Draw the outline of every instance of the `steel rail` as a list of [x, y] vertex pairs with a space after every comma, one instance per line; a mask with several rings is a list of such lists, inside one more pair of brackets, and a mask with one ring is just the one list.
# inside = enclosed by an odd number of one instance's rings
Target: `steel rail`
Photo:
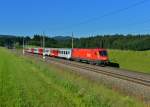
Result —
[[105, 75], [117, 78], [124, 80], [125, 80], [135, 83], [150, 87], [150, 80], [143, 79], [131, 76], [130, 76], [123, 74], [116, 73], [106, 70], [102, 70], [91, 67], [90, 68], [87, 64], [87, 66], [83, 65], [79, 64], [81, 65], [77, 64], [75, 64], [65, 60], [56, 59], [52, 58], [47, 58], [51, 61], [54, 60], [52, 61], [57, 61], [58, 63], [58, 61], [64, 64], [69, 65], [73, 67], [75, 67], [90, 71], [91, 71]]
[[[150, 80], [140, 78], [127, 75], [123, 74], [115, 73], [108, 70], [101, 70], [97, 68], [92, 68], [96, 65], [93, 65], [93, 67], [89, 67], [89, 66], [84, 64], [84, 65], [79, 63], [78, 65], [76, 62], [76, 64], [70, 61], [62, 59], [55, 58], [49, 57], [47, 57], [46, 60], [47, 61], [53, 62], [51, 61], [55, 62], [67, 65], [74, 67], [75, 67], [86, 70], [91, 71], [96, 73], [101, 74], [108, 76], [109, 76], [120, 79], [132, 82], [138, 84], [150, 87]], [[33, 56], [39, 56], [37, 55], [33, 54], [35, 55]], [[30, 55], [32, 54], [27, 54]]]

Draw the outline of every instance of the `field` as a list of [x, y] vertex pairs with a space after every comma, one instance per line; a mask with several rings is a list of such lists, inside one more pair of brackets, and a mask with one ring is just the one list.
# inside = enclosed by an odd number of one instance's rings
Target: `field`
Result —
[[150, 73], [150, 51], [129, 51], [113, 50], [109, 50], [109, 56], [111, 61], [116, 62], [120, 64], [120, 68], [131, 70], [139, 72]]
[[68, 70], [61, 69], [53, 65], [47, 65], [41, 61], [41, 62], [36, 61], [25, 57], [21, 57], [13, 54], [9, 51], [3, 48], [0, 48], [0, 106], [3, 107], [38, 107], [119, 107], [117, 106], [124, 107], [144, 107], [143, 103], [135, 99], [128, 96], [122, 95], [96, 83], [94, 83], [86, 78], [70, 72], [68, 72]]

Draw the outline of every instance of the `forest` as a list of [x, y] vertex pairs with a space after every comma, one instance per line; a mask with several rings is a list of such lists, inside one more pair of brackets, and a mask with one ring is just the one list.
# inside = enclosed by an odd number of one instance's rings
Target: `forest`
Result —
[[[73, 40], [74, 48], [103, 48], [112, 49], [129, 50], [135, 50], [137, 51], [150, 50], [150, 34], [142, 34], [134, 35], [130, 34], [126, 35], [119, 34], [115, 34], [113, 35], [99, 35], [88, 37], [75, 38], [74, 36]], [[32, 45], [30, 46], [35, 46], [42, 47], [43, 43], [43, 35], [37, 35], [37, 34], [32, 37], [28, 36], [24, 37], [19, 36], [1, 35], [0, 36], [0, 46], [4, 46], [10, 48], [16, 47], [18, 48], [23, 46], [23, 40], [26, 46]], [[45, 47], [62, 48], [71, 48], [72, 46], [72, 37], [70, 36], [58, 36], [54, 37], [48, 36], [44, 36], [45, 42]]]

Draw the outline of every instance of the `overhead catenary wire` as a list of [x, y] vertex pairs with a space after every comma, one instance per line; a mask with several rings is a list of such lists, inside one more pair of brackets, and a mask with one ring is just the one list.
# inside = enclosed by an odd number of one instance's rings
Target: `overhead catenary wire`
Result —
[[[112, 30], [118, 29], [116, 30], [120, 29], [126, 29], [127, 28], [128, 29], [138, 25], [140, 25], [150, 22], [150, 18], [147, 19], [142, 21], [132, 22], [134, 23], [128, 23], [123, 25], [124, 27], [125, 28], [120, 27], [122, 26], [116, 26], [115, 28], [115, 26], [111, 28], [111, 30], [114, 29]], [[126, 25], [128, 27], [125, 27]], [[100, 29], [103, 30], [103, 28]], [[104, 27], [104, 29], [105, 29], [105, 28]], [[117, 33], [117, 32], [116, 31], [116, 33]]]
[[95, 21], [107, 16], [114, 15], [127, 10], [131, 8], [133, 8], [137, 6], [145, 3], [149, 1], [150, 0], [144, 0], [137, 2], [126, 7], [115, 10], [104, 14], [100, 16], [95, 17], [87, 20], [80, 23], [78, 24], [85, 24], [90, 22]]
[[75, 24], [71, 25], [67, 27], [65, 27], [61, 29], [56, 29], [58, 30], [62, 30], [75, 28], [80, 26], [83, 25], [94, 22], [95, 21], [97, 21], [104, 18], [105, 17], [111, 16], [117, 14], [121, 13], [122, 12], [126, 11], [130, 9], [138, 6], [146, 3], [150, 1], [150, 0], [142, 0], [137, 2], [122, 8], [115, 10], [109, 12], [102, 15], [91, 18], [88, 19]]

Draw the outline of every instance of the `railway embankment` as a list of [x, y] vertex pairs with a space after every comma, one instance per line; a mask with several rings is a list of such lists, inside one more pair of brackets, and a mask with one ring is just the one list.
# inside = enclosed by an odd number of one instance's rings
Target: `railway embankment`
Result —
[[[73, 72], [81, 75], [86, 77], [90, 79], [94, 82], [97, 82], [106, 86], [113, 89], [113, 90], [118, 91], [129, 96], [133, 96], [149, 104], [150, 104], [150, 76], [149, 74], [134, 72], [129, 71], [121, 69], [108, 67], [101, 67], [87, 64], [71, 61], [66, 60], [62, 59], [58, 59], [49, 57], [47, 57], [45, 61], [45, 62], [49, 64], [53, 64], [59, 67], [61, 67], [61, 69], [66, 68]], [[27, 56], [33, 57], [38, 59], [41, 60], [42, 60], [40, 56], [36, 55], [27, 54]]]

